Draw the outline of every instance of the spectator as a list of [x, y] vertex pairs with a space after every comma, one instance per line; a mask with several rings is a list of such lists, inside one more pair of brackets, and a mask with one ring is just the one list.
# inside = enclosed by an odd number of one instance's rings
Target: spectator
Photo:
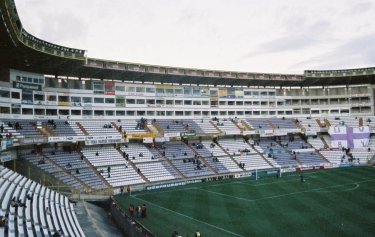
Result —
[[33, 199], [33, 197], [29, 192], [26, 197], [29, 201], [30, 199], [30, 203], [32, 203]]
[[10, 204], [12, 207], [16, 207], [17, 208], [18, 207], [18, 203], [16, 201], [16, 197], [13, 197]]
[[76, 205], [78, 202], [74, 200], [73, 200], [70, 198], [67, 200], [71, 203]]
[[51, 215], [51, 211], [50, 211], [49, 207], [46, 207], [45, 212], [47, 215]]
[[96, 156], [99, 156], [98, 150], [96, 153]]
[[24, 204], [20, 198], [17, 203], [19, 207], [25, 207], [26, 208], [27, 207], [25, 203]]

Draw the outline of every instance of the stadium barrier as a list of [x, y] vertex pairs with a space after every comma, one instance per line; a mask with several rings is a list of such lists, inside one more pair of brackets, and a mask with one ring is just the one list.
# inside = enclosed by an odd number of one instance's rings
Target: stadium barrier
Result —
[[111, 202], [110, 209], [112, 217], [123, 235], [125, 236], [132, 237], [156, 237], [151, 233], [134, 219], [126, 214], [124, 210], [121, 209], [115, 202], [113, 198], [114, 197], [111, 197], [110, 202]]

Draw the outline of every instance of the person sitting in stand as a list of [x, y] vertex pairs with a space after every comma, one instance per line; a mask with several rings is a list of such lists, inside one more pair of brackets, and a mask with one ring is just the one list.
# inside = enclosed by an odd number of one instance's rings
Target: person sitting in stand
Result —
[[24, 204], [20, 198], [17, 203], [19, 207], [25, 207], [26, 208], [27, 207], [25, 203]]

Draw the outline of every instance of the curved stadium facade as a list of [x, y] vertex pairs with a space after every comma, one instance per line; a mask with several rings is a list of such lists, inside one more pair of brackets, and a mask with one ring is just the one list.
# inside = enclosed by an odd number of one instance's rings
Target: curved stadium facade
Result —
[[[7, 166], [17, 160], [55, 178], [65, 185], [88, 193], [105, 189], [116, 195], [120, 186], [130, 185], [135, 188], [155, 188], [167, 183], [232, 175], [237, 176], [249, 174], [256, 169], [276, 169], [280, 172], [311, 167], [338, 167], [342, 162], [342, 156], [337, 156], [337, 147], [329, 128], [342, 126], [361, 127], [368, 125], [370, 135], [375, 130], [374, 101], [375, 68], [365, 68], [324, 71], [318, 70], [307, 70], [300, 74], [276, 74], [252, 72], [237, 72], [149, 65], [90, 58], [85, 50], [66, 47], [47, 42], [28, 33], [22, 26], [13, 0], [5, 0], [0, 3], [1, 16], [0, 33], [0, 123], [3, 124], [1, 162]], [[375, 152], [371, 135], [362, 148], [353, 147], [352, 152], [359, 163], [367, 164]], [[277, 150], [281, 151], [277, 160], [263, 140], [273, 137], [277, 142]], [[307, 151], [306, 155], [293, 159], [292, 150]], [[72, 226], [72, 236], [84, 235], [78, 224], [75, 230]], [[284, 147], [291, 139], [299, 141], [297, 147]], [[11, 203], [9, 197], [5, 195], [0, 197], [3, 203]], [[20, 234], [21, 229], [13, 226], [14, 233]], [[5, 206], [1, 213], [13, 212]], [[369, 153], [363, 154], [363, 149], [368, 149]], [[212, 158], [219, 157], [220, 163]], [[41, 223], [41, 232], [45, 229]]]

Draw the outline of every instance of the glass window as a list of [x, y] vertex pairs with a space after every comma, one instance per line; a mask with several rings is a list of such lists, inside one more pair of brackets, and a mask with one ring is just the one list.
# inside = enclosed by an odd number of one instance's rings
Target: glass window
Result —
[[0, 106], [0, 114], [10, 114], [10, 107]]
[[104, 116], [104, 111], [102, 110], [94, 110], [94, 116]]
[[155, 93], [155, 88], [146, 88], [146, 93]]
[[81, 110], [72, 110], [71, 112], [71, 116], [72, 115], [78, 116], [81, 115]]
[[174, 90], [172, 89], [165, 89], [165, 93], [168, 94], [174, 94]]
[[81, 97], [72, 96], [71, 98], [71, 102], [78, 103], [82, 102], [81, 101]]
[[126, 103], [129, 104], [135, 104], [135, 99], [126, 99]]
[[185, 87], [184, 89], [184, 93], [185, 95], [188, 94], [192, 94], [192, 89], [188, 87]]
[[135, 92], [135, 87], [127, 87], [126, 90], [128, 92]]
[[164, 88], [156, 88], [156, 93], [164, 93]]
[[12, 108], [12, 114], [21, 114], [21, 108]]
[[100, 98], [94, 97], [94, 103], [104, 103], [104, 98]]
[[116, 112], [116, 116], [125, 116], [125, 111], [121, 111], [123, 110], [119, 111], [120, 110], [117, 111]]
[[10, 98], [10, 91], [6, 90], [0, 90], [0, 97], [5, 98]]
[[115, 102], [115, 98], [105, 98], [105, 103], [112, 104], [116, 103]]
[[20, 93], [18, 92], [11, 92], [11, 98], [14, 99], [20, 99]]
[[183, 94], [183, 89], [177, 88], [179, 89], [175, 89], [175, 94]]
[[60, 109], [59, 111], [59, 115], [64, 115], [65, 116], [69, 115], [70, 111], [68, 110], [64, 110]]
[[22, 114], [25, 115], [33, 115], [33, 109], [31, 108], [22, 108]]
[[117, 86], [116, 85], [115, 90], [118, 91], [124, 92], [125, 90], [125, 86]]
[[69, 102], [69, 96], [58, 95], [60, 96], [58, 98], [59, 102]]
[[83, 103], [92, 103], [92, 97], [83, 97], [82, 100], [83, 98]]
[[83, 110], [83, 116], [92, 116], [92, 110]]
[[136, 92], [143, 93], [145, 92], [145, 88], [143, 87], [136, 87]]
[[210, 90], [210, 96], [216, 96], [217, 98], [218, 94], [218, 91], [216, 90]]
[[137, 104], [145, 104], [145, 99], [137, 99]]
[[106, 116], [114, 116], [115, 115], [115, 111], [111, 110], [106, 110], [105, 113]]
[[34, 109], [34, 114], [37, 115], [45, 115], [45, 109]]

